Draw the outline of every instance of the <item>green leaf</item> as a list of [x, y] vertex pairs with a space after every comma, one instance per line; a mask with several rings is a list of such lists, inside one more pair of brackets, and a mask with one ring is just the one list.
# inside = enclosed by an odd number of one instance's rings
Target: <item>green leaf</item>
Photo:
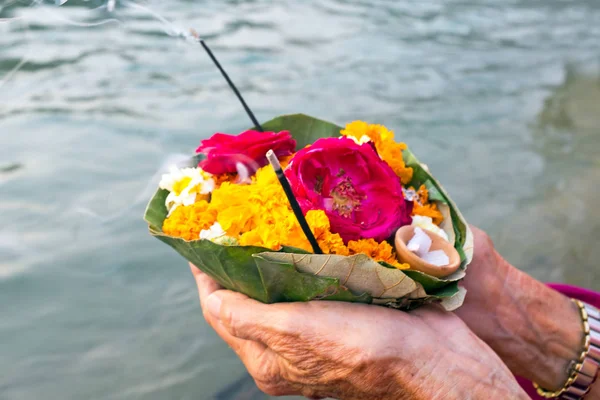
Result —
[[438, 201], [447, 204], [447, 199], [443, 196], [435, 185], [431, 180], [427, 180], [425, 183], [428, 193], [428, 197], [430, 201]]
[[262, 124], [263, 128], [267, 131], [274, 131], [276, 132], [284, 130], [290, 131], [291, 134], [297, 142], [297, 149], [303, 148], [309, 144], [314, 143], [317, 139], [327, 137], [335, 137], [340, 136], [340, 132], [342, 128], [334, 124], [318, 119], [302, 114], [292, 114], [278, 117]]
[[466, 274], [464, 270], [460, 269], [446, 278], [439, 278], [431, 276], [419, 271], [413, 270], [404, 270], [403, 272], [412, 279], [417, 282], [421, 284], [425, 290], [429, 295], [434, 295], [440, 289], [446, 286], [450, 283], [462, 279]]
[[463, 249], [466, 240], [468, 227], [464, 218], [453, 201], [450, 198], [441, 185], [430, 173], [426, 168], [409, 149], [403, 150], [403, 157], [406, 165], [413, 168], [413, 177], [410, 185], [417, 187], [429, 181], [429, 185], [436, 188], [438, 193], [435, 196], [441, 195], [449, 206], [454, 230], [456, 236], [455, 241], [455, 247], [461, 254], [461, 260], [464, 262], [460, 265], [465, 267], [467, 263], [465, 262], [466, 258]]
[[430, 294], [430, 296], [438, 298], [445, 298], [454, 296], [458, 291], [459, 286], [457, 281], [453, 281], [448, 283], [444, 286], [434, 292]]
[[166, 209], [165, 201], [169, 193], [168, 191], [163, 189], [159, 189], [155, 194], [147, 206], [145, 213], [144, 218], [148, 223], [150, 229], [155, 231], [162, 232], [163, 223], [167, 216], [168, 212], [167, 207]]

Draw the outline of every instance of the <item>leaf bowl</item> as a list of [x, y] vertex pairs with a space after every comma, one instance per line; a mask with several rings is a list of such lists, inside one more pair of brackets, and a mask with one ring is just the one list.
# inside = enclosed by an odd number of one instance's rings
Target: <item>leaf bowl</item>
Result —
[[[328, 300], [369, 303], [407, 310], [432, 302], [439, 302], [446, 310], [454, 310], [462, 304], [466, 291], [457, 284], [465, 276], [467, 267], [473, 257], [473, 237], [468, 225], [460, 212], [443, 188], [409, 149], [402, 151], [406, 165], [413, 168], [412, 186], [427, 185], [430, 201], [434, 201], [444, 216], [444, 220], [440, 227], [445, 231], [460, 256], [460, 265], [457, 271], [443, 279], [414, 270], [400, 270], [362, 254], [350, 256], [311, 254], [299, 249], [285, 246], [279, 251], [253, 246], [223, 246], [207, 240], [197, 240], [189, 241], [162, 233], [163, 222], [167, 216], [165, 200], [169, 192], [160, 188], [154, 195], [147, 206], [144, 218], [148, 224], [151, 235], [171, 246], [182, 256], [214, 279], [225, 288], [239, 292], [265, 303], [319, 300]], [[323, 137], [338, 137], [342, 128], [334, 124], [302, 114], [283, 115], [261, 125], [268, 131], [289, 131], [301, 148]]]

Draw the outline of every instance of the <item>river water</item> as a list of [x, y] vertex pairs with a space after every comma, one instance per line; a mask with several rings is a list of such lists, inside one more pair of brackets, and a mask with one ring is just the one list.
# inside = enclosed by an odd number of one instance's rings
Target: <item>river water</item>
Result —
[[78, 1], [3, 0], [0, 15], [0, 399], [261, 399], [234, 355], [204, 323], [188, 266], [173, 250], [149, 236], [141, 217], [161, 168], [195, 149], [201, 139], [217, 131], [236, 133], [250, 124], [238, 103], [199, 45], [186, 38], [193, 27], [212, 47], [261, 121], [280, 114], [302, 112], [342, 124], [357, 118], [386, 125], [407, 142], [445, 186], [471, 223], [488, 230], [502, 253], [518, 267], [545, 281], [562, 281], [600, 289], [600, 189], [600, 3], [596, 1], [468, 0], [438, 1], [353, 0], [267, 1]]

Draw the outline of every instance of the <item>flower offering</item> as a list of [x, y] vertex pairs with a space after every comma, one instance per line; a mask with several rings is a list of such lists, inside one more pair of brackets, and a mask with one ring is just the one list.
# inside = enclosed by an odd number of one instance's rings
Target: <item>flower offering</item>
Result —
[[[472, 238], [466, 222], [440, 185], [402, 142], [396, 140], [392, 131], [381, 125], [355, 121], [342, 128], [324, 121], [299, 114], [280, 117], [264, 124], [265, 132], [249, 130], [236, 135], [217, 133], [201, 142], [197, 150], [198, 164], [190, 168], [173, 168], [160, 180], [159, 189], [148, 206], [145, 218], [152, 234], [173, 247], [182, 255], [227, 288], [241, 292], [264, 302], [299, 301], [321, 299], [375, 303], [408, 310], [428, 302], [439, 302], [449, 310], [462, 304], [465, 292], [457, 286], [472, 256]], [[406, 244], [418, 263], [397, 254], [397, 231], [406, 226], [412, 227], [413, 236]], [[443, 268], [451, 259], [456, 261], [457, 269], [449, 275], [420, 268], [421, 264]], [[265, 157], [269, 149], [275, 154], [284, 171], [279, 177]], [[294, 209], [280, 179], [286, 180], [299, 207]], [[429, 251], [431, 240], [429, 235], [442, 242], [444, 250]], [[305, 219], [309, 232], [300, 225]]]

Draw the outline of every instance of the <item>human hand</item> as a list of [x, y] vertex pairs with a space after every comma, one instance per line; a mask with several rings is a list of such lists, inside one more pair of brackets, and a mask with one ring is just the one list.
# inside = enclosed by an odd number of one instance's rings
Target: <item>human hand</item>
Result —
[[481, 230], [471, 226], [474, 236], [475, 253], [463, 283], [467, 291], [465, 302], [455, 313], [482, 339], [500, 356], [513, 373], [537, 382], [543, 387], [554, 390], [562, 387], [568, 376], [568, 366], [570, 361], [577, 358], [582, 347], [583, 332], [578, 308], [566, 297], [512, 266], [496, 251], [490, 238]]
[[195, 267], [190, 266], [197, 282], [203, 312], [207, 321], [238, 355], [261, 390], [271, 395], [302, 395], [314, 398], [330, 397], [349, 399], [365, 399], [508, 398], [512, 399], [527, 398], [506, 367], [491, 349], [471, 332], [458, 317], [434, 307], [426, 307], [407, 313], [370, 305], [321, 301], [294, 303], [262, 304], [243, 295], [222, 289], [218, 284]]

